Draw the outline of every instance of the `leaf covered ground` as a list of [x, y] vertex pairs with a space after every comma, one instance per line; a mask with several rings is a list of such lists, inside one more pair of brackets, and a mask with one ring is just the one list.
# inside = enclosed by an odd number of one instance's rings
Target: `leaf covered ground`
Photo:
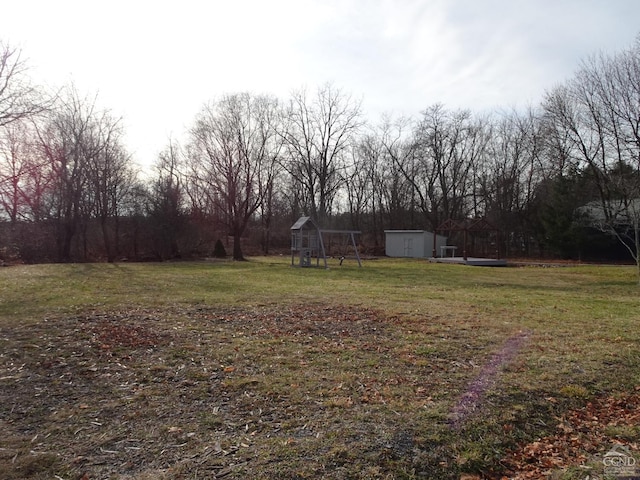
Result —
[[[482, 405], [483, 400], [470, 398], [464, 389], [482, 377], [483, 366], [500, 359], [500, 343], [487, 347], [484, 340], [449, 350], [415, 341], [414, 333], [426, 333], [425, 328], [365, 308], [313, 305], [305, 308], [221, 309], [206, 308], [151, 310], [92, 311], [69, 317], [49, 317], [36, 324], [2, 330], [0, 389], [2, 438], [0, 444], [1, 478], [176, 478], [457, 478], [475, 458], [457, 437], [475, 434], [464, 425]], [[543, 478], [557, 468], [583, 463], [609, 434], [637, 448], [640, 403], [638, 393], [625, 398], [597, 400], [558, 418], [557, 432], [513, 450], [495, 468], [494, 478]], [[554, 398], [541, 399], [541, 418], [553, 418]], [[511, 418], [501, 426], [506, 431], [523, 418]], [[452, 390], [461, 399], [456, 406], [449, 403]], [[490, 393], [477, 385], [476, 396]]]
[[350, 264], [324, 269], [291, 269], [287, 258], [264, 257], [247, 262], [181, 262], [157, 264], [87, 264], [16, 266], [0, 270], [0, 480], [15, 479], [350, 479], [413, 479], [546, 478], [572, 480], [602, 477], [602, 456], [615, 445], [623, 445], [637, 457], [640, 439], [637, 396], [640, 383], [640, 304], [633, 268], [597, 267], [479, 269], [388, 259], [369, 260], [362, 269]]
[[[2, 460], [11, 466], [0, 478], [50, 478], [51, 471], [63, 478], [247, 478], [341, 477], [356, 471], [374, 477], [414, 448], [414, 436], [400, 427], [403, 414], [391, 410], [409, 394], [412, 402], [428, 402], [425, 388], [417, 373], [397, 368], [387, 322], [371, 310], [316, 307], [312, 309], [254, 310], [127, 311], [89, 312], [71, 318], [50, 317], [37, 324], [2, 331], [2, 428], [7, 433], [2, 441]], [[364, 459], [361, 465], [352, 464], [357, 457]]]

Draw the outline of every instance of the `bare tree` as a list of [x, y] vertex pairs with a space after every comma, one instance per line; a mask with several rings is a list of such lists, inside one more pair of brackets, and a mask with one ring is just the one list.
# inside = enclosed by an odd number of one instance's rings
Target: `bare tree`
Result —
[[413, 228], [423, 221], [416, 219], [416, 213], [418, 209], [419, 199], [419, 193], [416, 189], [415, 176], [417, 165], [416, 159], [415, 124], [411, 118], [402, 117], [392, 121], [390, 118], [385, 118], [379, 128], [377, 135], [379, 139], [381, 150], [381, 156], [378, 165], [378, 187], [382, 197], [381, 210], [385, 211], [387, 228]]
[[369, 225], [374, 241], [374, 248], [378, 248], [380, 243], [379, 226], [380, 194], [378, 178], [379, 171], [378, 166], [382, 152], [380, 143], [373, 132], [369, 132], [359, 139], [357, 146], [353, 149], [352, 160], [347, 181], [347, 196], [352, 227], [358, 229], [364, 229], [363, 218], [370, 217]]
[[38, 141], [42, 162], [47, 163], [53, 177], [51, 191], [52, 219], [55, 223], [59, 260], [68, 261], [74, 258], [74, 246], [80, 245], [81, 258], [86, 258], [88, 249], [87, 231], [91, 218], [95, 215], [98, 198], [102, 195], [98, 187], [107, 188], [104, 167], [98, 168], [113, 147], [112, 135], [117, 125], [106, 112], [97, 109], [96, 98], [82, 97], [72, 86], [60, 97], [56, 106], [38, 127]]
[[193, 177], [204, 186], [200, 190], [208, 194], [210, 202], [220, 215], [229, 233], [234, 238], [233, 255], [234, 260], [244, 260], [240, 241], [251, 218], [261, 205], [264, 199], [272, 190], [273, 173], [272, 168], [279, 149], [278, 137], [271, 119], [277, 103], [273, 98], [242, 93], [227, 96], [204, 106], [191, 131], [191, 141], [188, 153]]
[[93, 214], [99, 221], [105, 251], [108, 262], [113, 262], [119, 251], [119, 238], [120, 216], [124, 200], [136, 182], [136, 175], [131, 165], [131, 161], [122, 143], [122, 130], [119, 121], [111, 117], [107, 112], [103, 112], [96, 120], [96, 129], [95, 134], [99, 147], [95, 154], [87, 157], [87, 166], [88, 184], [92, 198]]
[[27, 118], [43, 111], [50, 105], [50, 101], [45, 101], [41, 91], [33, 85], [27, 75], [27, 64], [22, 58], [21, 51], [0, 41], [0, 126], [6, 125], [15, 121]]
[[147, 200], [147, 214], [151, 225], [152, 245], [155, 254], [159, 259], [176, 258], [181, 257], [179, 242], [179, 238], [185, 225], [185, 196], [184, 175], [182, 171], [182, 156], [180, 148], [174, 141], [170, 141], [168, 146], [161, 152], [155, 165], [156, 174], [151, 184]]
[[430, 227], [434, 229], [445, 219], [453, 219], [466, 218], [471, 211], [472, 185], [470, 173], [474, 164], [483, 153], [486, 141], [481, 124], [473, 119], [469, 111], [448, 111], [439, 103], [423, 111], [423, 116], [416, 129], [412, 153], [401, 167], [406, 178], [413, 186], [418, 199], [418, 205]]
[[601, 55], [593, 57], [584, 62], [574, 78], [546, 94], [544, 105], [547, 120], [565, 141], [576, 169], [586, 171], [597, 192], [597, 204], [586, 207], [596, 223], [602, 229], [616, 236], [627, 249], [636, 262], [639, 282], [640, 281], [640, 166], [640, 39], [633, 48], [612, 56]]
[[374, 160], [373, 150], [366, 149], [373, 144], [362, 143], [351, 149], [351, 160], [346, 173], [346, 193], [350, 217], [351, 217], [351, 225], [356, 229], [361, 229], [363, 216], [368, 212], [375, 211], [375, 207], [373, 203], [373, 185], [371, 181], [373, 167], [372, 163]]
[[289, 151], [283, 166], [294, 180], [295, 184], [304, 203], [303, 208], [322, 225], [329, 217], [339, 190], [344, 186], [347, 163], [346, 158], [350, 149], [355, 143], [356, 134], [361, 126], [361, 116], [360, 103], [353, 100], [351, 96], [328, 84], [317, 90], [315, 98], [310, 99], [305, 90], [295, 92], [290, 100], [287, 129], [282, 133]]
[[28, 203], [25, 188], [25, 180], [30, 167], [28, 147], [28, 141], [26, 137], [25, 124], [20, 122], [15, 122], [0, 128], [2, 132], [0, 136], [0, 206], [11, 223], [15, 225], [18, 220], [26, 217]]
[[525, 251], [533, 234], [531, 230], [533, 213], [531, 210], [537, 186], [543, 179], [542, 156], [544, 144], [538, 115], [533, 109], [523, 112], [511, 111], [487, 123], [490, 128], [485, 154], [482, 159], [474, 164], [474, 208], [476, 215], [486, 215], [501, 230], [509, 233], [513, 246], [525, 247]]
[[282, 131], [285, 120], [285, 113], [279, 102], [272, 98], [266, 101], [262, 113], [265, 128], [269, 130], [264, 159], [259, 172], [258, 190], [261, 201], [258, 210], [261, 222], [261, 245], [264, 254], [268, 254], [271, 246], [272, 224], [276, 215], [276, 211], [282, 204], [283, 194], [282, 190], [283, 174], [281, 163], [284, 147], [283, 137], [277, 133]]

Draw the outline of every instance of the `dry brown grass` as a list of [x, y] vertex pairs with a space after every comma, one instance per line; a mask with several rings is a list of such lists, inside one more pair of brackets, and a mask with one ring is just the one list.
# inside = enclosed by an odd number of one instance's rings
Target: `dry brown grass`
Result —
[[[633, 328], [639, 303], [631, 274], [630, 287], [618, 279], [618, 270], [491, 271], [385, 261], [362, 270], [298, 271], [267, 263], [214, 266], [192, 264], [169, 266], [127, 266], [120, 277], [110, 266], [47, 267], [24, 276], [13, 293], [0, 289], [6, 303], [0, 307], [0, 448], [0, 479], [283, 478], [458, 479], [462, 473], [495, 478], [518, 466], [516, 451], [538, 438], [559, 438], [558, 421], [591, 401], [624, 394], [638, 384], [640, 334]], [[600, 451], [608, 449], [607, 441], [637, 445], [640, 428], [603, 424]], [[28, 293], [37, 303], [20, 309], [18, 300]], [[66, 287], [55, 269], [70, 269]], [[598, 282], [610, 284], [606, 293], [597, 290]], [[569, 454], [557, 468], [572, 466]]]

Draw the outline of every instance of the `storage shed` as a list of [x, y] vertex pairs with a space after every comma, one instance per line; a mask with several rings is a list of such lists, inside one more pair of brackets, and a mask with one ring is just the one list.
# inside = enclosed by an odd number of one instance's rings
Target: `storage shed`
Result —
[[[434, 242], [434, 233], [423, 230], [385, 230], [385, 252], [387, 256], [392, 257], [425, 258], [430, 258], [434, 249], [433, 240]], [[436, 252], [441, 253], [441, 247], [447, 245], [447, 237], [440, 235], [436, 235]]]

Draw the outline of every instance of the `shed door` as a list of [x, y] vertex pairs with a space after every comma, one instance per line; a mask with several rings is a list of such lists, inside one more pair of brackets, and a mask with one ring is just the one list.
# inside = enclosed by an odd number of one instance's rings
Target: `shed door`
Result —
[[404, 256], [406, 257], [410, 257], [412, 256], [413, 246], [413, 238], [404, 238]]

